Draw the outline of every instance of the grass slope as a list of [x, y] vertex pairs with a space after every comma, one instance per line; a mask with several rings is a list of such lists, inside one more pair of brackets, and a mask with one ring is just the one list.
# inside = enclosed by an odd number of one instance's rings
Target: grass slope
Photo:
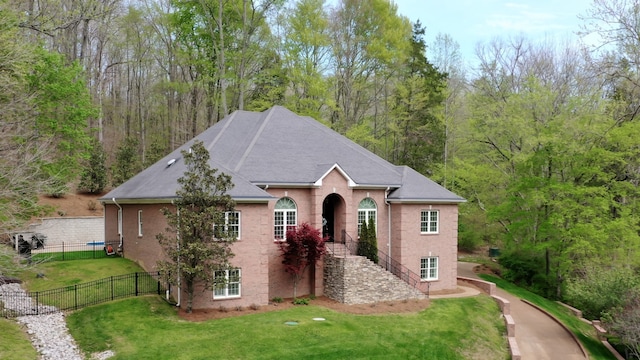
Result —
[[[117, 353], [115, 359], [298, 359], [360, 359], [502, 359], [508, 358], [504, 327], [497, 305], [490, 298], [483, 296], [461, 299], [434, 300], [429, 308], [417, 314], [387, 315], [351, 315], [316, 306], [298, 306], [285, 310], [246, 315], [197, 323], [184, 321], [176, 315], [176, 309], [156, 296], [149, 296], [116, 301], [79, 310], [67, 317], [68, 327], [83, 351], [90, 353], [111, 349]], [[62, 287], [141, 270], [137, 265], [125, 259], [109, 258], [105, 259], [44, 263], [20, 275], [29, 290], [36, 291]], [[29, 352], [33, 349], [17, 324], [9, 321], [9, 327], [22, 339], [10, 340], [0, 337], [0, 351], [6, 348], [11, 350], [12, 358], [17, 358], [22, 344]], [[296, 321], [299, 325], [292, 326], [284, 325], [288, 321]], [[313, 317], [324, 317], [326, 321], [314, 321]], [[37, 273], [45, 273], [45, 278], [36, 278]], [[27, 352], [24, 358], [36, 358]]]
[[[21, 273], [19, 277], [23, 282], [23, 288], [33, 291], [39, 291], [59, 288], [100, 279], [107, 278], [111, 276], [120, 275], [144, 271], [140, 266], [128, 259], [117, 257], [112, 258], [96, 259], [88, 259], [68, 261], [53, 261], [38, 264]], [[39, 278], [36, 274], [44, 274], [44, 277]]]
[[[176, 316], [175, 310], [158, 298], [152, 296], [119, 301], [80, 310], [67, 318], [70, 331], [83, 350], [89, 353], [110, 349], [116, 352], [116, 359], [321, 359], [491, 359], [508, 359], [503, 325], [497, 306], [490, 298], [482, 296], [462, 299], [435, 300], [430, 308], [418, 314], [386, 315], [351, 315], [316, 306], [297, 306], [290, 309], [194, 323], [183, 321]], [[285, 325], [290, 320], [299, 324], [294, 326]], [[326, 321], [313, 321], [317, 317], [323, 317]]]
[[38, 355], [36, 351], [33, 347], [27, 335], [19, 324], [12, 320], [0, 318], [0, 359], [27, 360], [37, 359]]

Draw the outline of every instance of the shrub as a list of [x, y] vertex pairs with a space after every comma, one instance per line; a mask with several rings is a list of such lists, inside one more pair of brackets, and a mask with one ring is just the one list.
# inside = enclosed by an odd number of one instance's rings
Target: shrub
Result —
[[596, 319], [601, 317], [605, 313], [624, 305], [625, 296], [629, 290], [640, 286], [640, 277], [631, 270], [626, 268], [612, 268], [608, 269], [596, 268], [588, 269], [584, 276], [570, 279], [566, 282], [564, 300], [571, 305], [581, 310], [585, 318], [590, 319]]
[[293, 304], [296, 305], [309, 305], [310, 299], [308, 298], [297, 298], [293, 300]]
[[512, 251], [503, 253], [499, 260], [501, 265], [506, 269], [503, 275], [506, 280], [519, 285], [531, 286], [534, 276], [540, 272], [540, 270], [544, 268], [543, 260], [531, 253], [527, 253], [520, 251]]
[[283, 302], [283, 298], [281, 297], [275, 297], [270, 300], [274, 303], [281, 303]]
[[530, 291], [546, 297], [552, 298], [556, 297], [555, 290], [555, 277], [544, 274], [545, 268], [544, 256], [533, 251], [528, 251], [516, 250], [514, 251], [507, 251], [502, 254], [499, 259], [500, 265], [504, 267], [503, 278], [508, 281], [525, 288]]

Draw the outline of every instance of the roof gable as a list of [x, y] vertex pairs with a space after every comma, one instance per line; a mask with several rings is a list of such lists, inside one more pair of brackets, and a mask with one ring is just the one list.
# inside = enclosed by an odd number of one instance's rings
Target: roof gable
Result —
[[349, 187], [354, 187], [357, 185], [340, 166], [336, 163], [332, 165], [326, 170], [327, 165], [318, 165], [318, 170], [322, 172], [322, 175], [316, 181], [313, 185], [316, 186], [321, 186], [324, 179], [328, 175], [335, 170], [344, 177], [347, 182]]

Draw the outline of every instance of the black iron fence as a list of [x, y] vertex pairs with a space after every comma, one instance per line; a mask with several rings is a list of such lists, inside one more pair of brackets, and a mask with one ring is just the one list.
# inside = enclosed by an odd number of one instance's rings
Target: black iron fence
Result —
[[151, 294], [163, 294], [166, 289], [161, 280], [158, 272], [151, 273], [141, 272], [115, 276], [90, 282], [78, 284], [56, 289], [34, 292], [26, 292], [17, 285], [9, 289], [5, 286], [0, 291], [0, 314], [4, 317], [14, 317], [26, 315], [37, 315], [51, 313], [59, 311], [75, 310], [85, 307], [123, 298]]
[[118, 241], [106, 241], [104, 242], [74, 242], [48, 243], [42, 247], [35, 248], [19, 247], [18, 251], [21, 256], [30, 261], [38, 262], [83, 259], [95, 259], [121, 255], [121, 251]]

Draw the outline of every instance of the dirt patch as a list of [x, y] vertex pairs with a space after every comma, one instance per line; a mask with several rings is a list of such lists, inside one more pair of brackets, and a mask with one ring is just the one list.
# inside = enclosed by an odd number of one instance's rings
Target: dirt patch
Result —
[[[347, 305], [333, 300], [326, 297], [319, 297], [310, 301], [310, 304], [331, 309], [343, 313], [362, 315], [389, 314], [412, 313], [417, 313], [429, 307], [429, 299], [418, 300], [418, 299], [394, 301], [388, 301], [369, 304]], [[182, 308], [178, 312], [179, 316], [184, 320], [196, 322], [222, 318], [275, 311], [285, 310], [295, 306], [306, 306], [304, 305], [294, 305], [291, 299], [286, 299], [281, 303], [270, 303], [264, 306], [256, 307], [209, 309], [203, 309], [195, 310], [191, 313], [186, 313]]]
[[105, 194], [72, 193], [67, 193], [63, 197], [57, 198], [44, 195], [39, 196], [38, 204], [51, 206], [53, 210], [48, 216], [66, 216], [70, 217], [85, 216], [102, 216], [104, 211], [102, 204], [97, 200]]
[[485, 274], [500, 277], [500, 272], [497, 268], [493, 268], [483, 264], [477, 266], [473, 268], [474, 273], [479, 274]]

